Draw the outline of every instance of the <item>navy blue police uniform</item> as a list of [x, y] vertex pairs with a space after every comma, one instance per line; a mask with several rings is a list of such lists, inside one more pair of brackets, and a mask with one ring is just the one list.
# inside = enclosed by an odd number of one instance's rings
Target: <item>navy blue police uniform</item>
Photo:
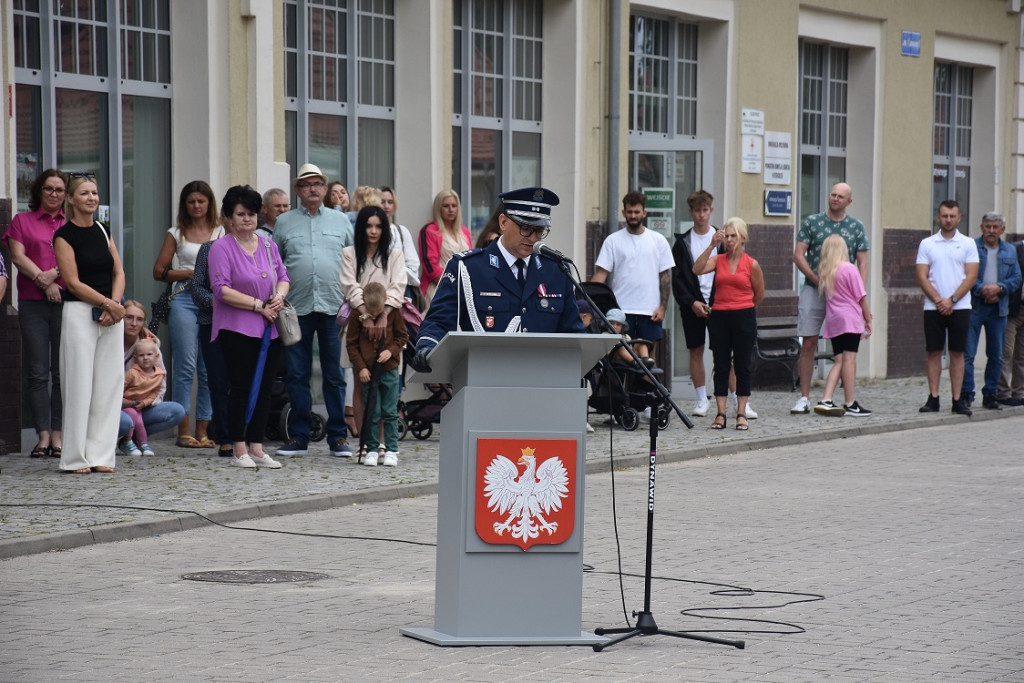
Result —
[[[413, 369], [427, 368], [425, 357], [450, 331], [518, 332], [531, 333], [585, 333], [579, 314], [573, 284], [554, 259], [537, 254], [530, 255], [525, 275], [525, 284], [521, 286], [499, 247], [499, 237], [486, 247], [455, 255], [448, 263], [439, 281], [427, 315], [420, 328]], [[518, 224], [534, 227], [549, 227], [551, 207], [558, 204], [557, 194], [543, 188], [526, 188], [502, 193], [503, 212]]]
[[[417, 347], [431, 349], [451, 330], [474, 331], [469, 305], [471, 305], [483, 330], [487, 332], [505, 332], [515, 316], [520, 316], [520, 332], [549, 333], [584, 333], [585, 329], [580, 318], [572, 283], [553, 259], [539, 255], [532, 255], [527, 269], [525, 285], [521, 288], [512, 269], [508, 265], [495, 240], [486, 247], [462, 253], [451, 258], [441, 277], [426, 318], [420, 328]], [[472, 293], [461, 285], [459, 263], [463, 263], [472, 287]]]

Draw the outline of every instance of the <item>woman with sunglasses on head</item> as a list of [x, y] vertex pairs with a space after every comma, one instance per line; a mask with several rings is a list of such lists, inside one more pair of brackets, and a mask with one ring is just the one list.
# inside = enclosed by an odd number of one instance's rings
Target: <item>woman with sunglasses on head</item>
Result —
[[[212, 448], [215, 444], [208, 436], [207, 432], [212, 410], [207, 374], [199, 343], [198, 309], [190, 295], [193, 273], [200, 246], [224, 235], [217, 209], [216, 200], [209, 184], [201, 180], [195, 180], [185, 184], [180, 193], [176, 226], [169, 229], [153, 269], [153, 279], [172, 284], [172, 298], [168, 322], [171, 336], [172, 384], [172, 398], [186, 407], [186, 416], [179, 425], [177, 446], [189, 448]], [[195, 411], [195, 437], [190, 434], [189, 411], [193, 380], [198, 377]]]
[[125, 276], [117, 249], [106, 227], [95, 221], [93, 216], [99, 204], [97, 184], [92, 176], [72, 175], [68, 185], [65, 213], [67, 221], [54, 236], [54, 249], [58, 266], [66, 287], [60, 350], [60, 366], [62, 381], [64, 440], [60, 464], [61, 471], [85, 474], [92, 472], [113, 473], [124, 378], [122, 355], [124, 307], [121, 303], [125, 286]]
[[433, 221], [421, 229], [419, 239], [420, 258], [423, 272], [420, 283], [421, 290], [429, 302], [432, 298], [447, 264], [453, 255], [472, 249], [472, 239], [469, 229], [462, 224], [462, 212], [459, 196], [453, 189], [439, 191], [433, 202]]
[[53, 248], [53, 236], [65, 222], [64, 205], [67, 180], [61, 171], [51, 168], [41, 173], [32, 184], [30, 190], [29, 211], [16, 215], [3, 239], [10, 250], [13, 264], [18, 270], [18, 310], [28, 387], [28, 406], [38, 442], [31, 452], [31, 457], [62, 456], [62, 417], [59, 357], [63, 295], [63, 286]]

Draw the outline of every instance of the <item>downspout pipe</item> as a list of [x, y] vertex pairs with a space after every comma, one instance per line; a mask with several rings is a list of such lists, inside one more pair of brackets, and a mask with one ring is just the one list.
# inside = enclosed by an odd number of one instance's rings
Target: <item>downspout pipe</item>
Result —
[[621, 95], [620, 89], [621, 77], [621, 0], [609, 0], [608, 97], [608, 113], [607, 117], [608, 135], [608, 154], [607, 197], [608, 222], [606, 234], [610, 234], [618, 228], [618, 217], [620, 157]]

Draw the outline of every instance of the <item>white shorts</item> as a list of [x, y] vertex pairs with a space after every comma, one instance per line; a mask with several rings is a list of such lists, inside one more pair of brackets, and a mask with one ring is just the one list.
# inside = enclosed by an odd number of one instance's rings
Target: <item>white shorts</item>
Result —
[[802, 337], [819, 336], [825, 318], [826, 308], [825, 298], [821, 296], [817, 288], [805, 283], [802, 288], [799, 297], [797, 334]]

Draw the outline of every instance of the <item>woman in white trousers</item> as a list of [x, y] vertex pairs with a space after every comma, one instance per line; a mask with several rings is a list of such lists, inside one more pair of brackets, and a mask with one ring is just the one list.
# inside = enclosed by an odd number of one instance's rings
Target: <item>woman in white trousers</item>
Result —
[[60, 362], [64, 419], [64, 441], [60, 464], [61, 471], [83, 474], [94, 472], [114, 473], [116, 445], [124, 378], [123, 361], [123, 321], [125, 310], [121, 303], [125, 286], [125, 277], [117, 250], [106, 228], [93, 219], [99, 200], [96, 182], [90, 174], [71, 174], [65, 213], [68, 222], [57, 231], [53, 240], [58, 268], [67, 288], [62, 317], [62, 337], [60, 347]]

